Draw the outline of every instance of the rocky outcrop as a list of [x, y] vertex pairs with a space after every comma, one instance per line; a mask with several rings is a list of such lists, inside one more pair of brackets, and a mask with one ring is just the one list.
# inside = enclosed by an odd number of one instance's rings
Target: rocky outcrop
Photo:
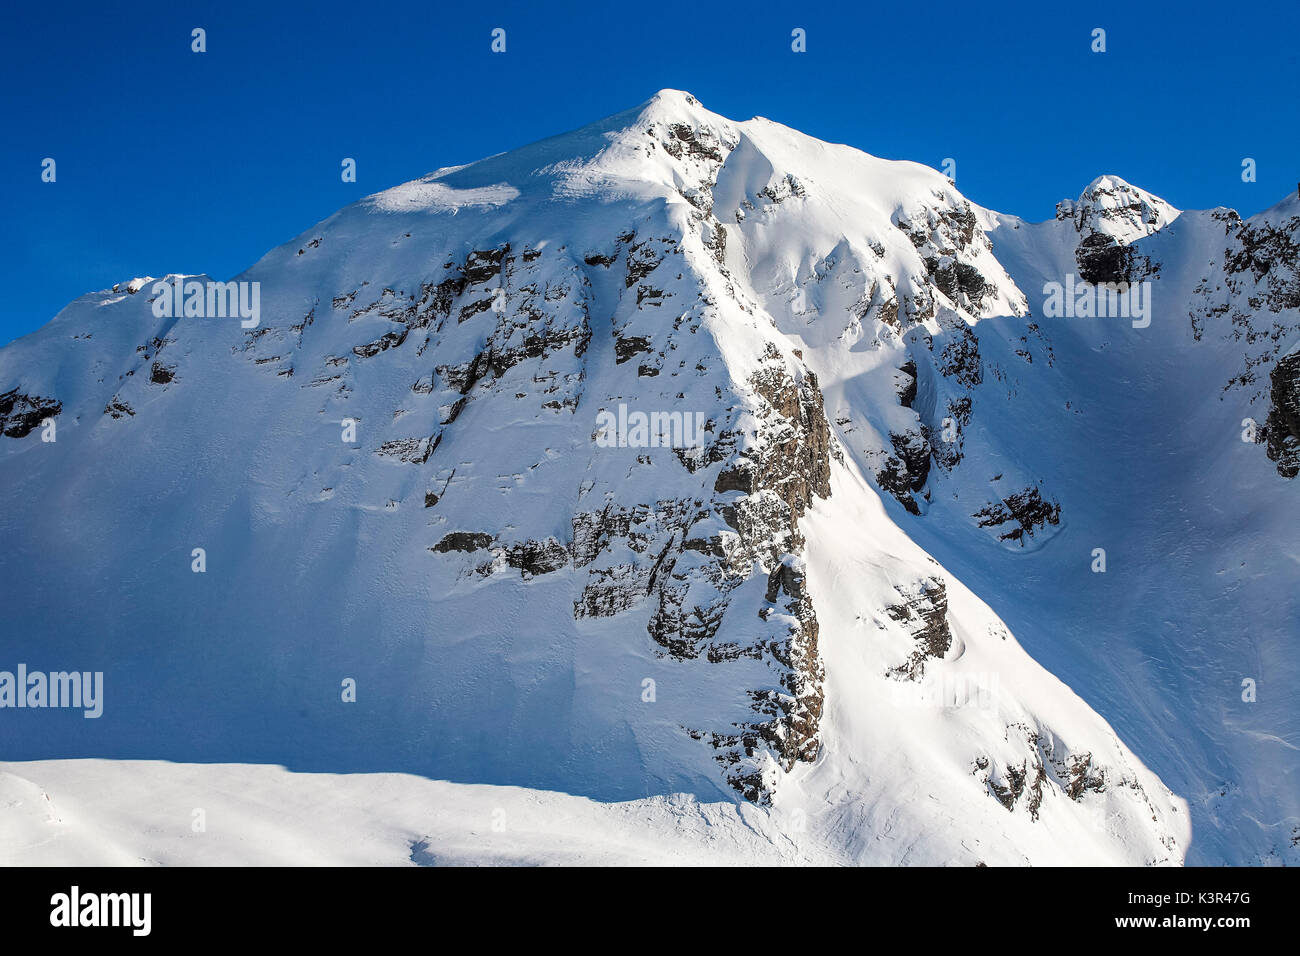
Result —
[[519, 570], [525, 580], [535, 576], [548, 574], [567, 566], [571, 559], [569, 546], [552, 538], [541, 540], [528, 540], [501, 546], [491, 533], [456, 531], [447, 534], [429, 550], [440, 554], [490, 551], [491, 558], [478, 564], [472, 569], [481, 576], [488, 577], [504, 566]]
[[934, 197], [938, 202], [911, 213], [899, 213], [895, 224], [906, 235], [920, 255], [927, 279], [957, 307], [978, 315], [987, 301], [997, 294], [997, 287], [983, 275], [973, 260], [978, 254], [991, 248], [986, 235], [978, 227], [974, 211], [964, 199], [936, 192]]
[[403, 329], [399, 331], [389, 331], [376, 340], [361, 346], [357, 346], [352, 349], [353, 353], [359, 357], [366, 358], [372, 357], [384, 351], [401, 345], [405, 341], [409, 330]]
[[620, 335], [615, 335], [615, 347], [616, 363], [621, 364], [640, 354], [653, 351], [648, 337]]
[[422, 464], [426, 462], [437, 446], [437, 437], [433, 438], [405, 438], [392, 440], [382, 444], [375, 452], [378, 456], [396, 458], [404, 462]]
[[[988, 755], [978, 755], [973, 762], [972, 774], [985, 783], [989, 794], [1011, 812], [1021, 809], [1033, 820], [1037, 820], [1048, 792], [1059, 794], [1077, 803], [1084, 802], [1090, 795], [1103, 795], [1112, 785], [1131, 790], [1149, 805], [1149, 799], [1138, 782], [1125, 774], [1113, 785], [1108, 769], [1097, 764], [1090, 752], [1070, 753], [1048, 732], [1020, 723], [1007, 726], [1007, 739], [1017, 744], [1024, 758], [1018, 761], [1001, 763]], [[1165, 848], [1172, 851], [1174, 847], [1166, 836]]]
[[978, 336], [972, 328], [958, 317], [944, 323], [947, 331], [951, 333], [939, 356], [938, 369], [942, 375], [955, 379], [957, 383], [967, 389], [977, 387], [983, 380], [983, 369]]
[[724, 750], [718, 759], [728, 770], [728, 781], [749, 799], [762, 804], [768, 801], [765, 770], [754, 763], [760, 740], [782, 769], [788, 771], [799, 761], [812, 762], [820, 750], [819, 729], [824, 700], [822, 690], [825, 673], [818, 651], [818, 620], [805, 584], [803, 560], [788, 554], [769, 574], [765, 604], [758, 616], [767, 623], [780, 616], [788, 635], [787, 640], [774, 643], [769, 649], [774, 660], [783, 668], [780, 680], [781, 690], [751, 690], [753, 709], [764, 719], [748, 724], [743, 733], [714, 742]]
[[430, 549], [437, 553], [460, 552], [471, 552], [488, 548], [492, 543], [494, 539], [492, 535], [485, 532], [474, 532], [459, 531], [446, 534], [439, 542]]
[[40, 426], [45, 419], [56, 417], [62, 411], [62, 403], [56, 399], [21, 393], [17, 388], [0, 394], [0, 433], [11, 438], [20, 438], [25, 437]]
[[148, 380], [153, 384], [167, 384], [172, 382], [175, 378], [176, 366], [172, 365], [166, 365], [160, 362], [154, 362], [151, 367], [150, 379]]
[[[765, 604], [757, 616], [768, 627], [749, 645], [710, 646], [710, 659], [723, 661], [745, 655], [767, 661], [778, 673], [782, 691], [756, 690], [750, 694], [758, 718], [737, 734], [708, 734], [730, 783], [750, 799], [765, 803], [774, 779], [770, 760], [783, 771], [816, 756], [823, 695], [816, 612], [805, 584], [798, 521], [814, 498], [830, 496], [831, 437], [815, 375], [806, 372], [799, 381], [773, 347], [749, 383], [759, 403], [759, 428], [754, 445], [727, 460], [715, 481], [719, 515], [735, 535], [691, 535], [697, 540], [718, 543], [699, 552], [710, 560], [695, 564], [699, 571], [679, 576], [674, 568], [661, 590], [660, 606], [651, 626], [655, 639], [670, 646], [695, 648], [696, 624], [712, 636], [726, 608], [726, 594], [757, 562], [770, 569]], [[710, 602], [687, 601], [688, 596], [702, 592], [706, 581], [718, 581], [717, 600]], [[696, 608], [689, 617], [681, 613], [687, 605]]]
[[1044, 795], [1043, 788], [1047, 780], [1047, 774], [1041, 759], [1027, 760], [1018, 765], [1011, 765], [1001, 768], [991, 766], [987, 758], [981, 757], [976, 760], [976, 773], [983, 776], [989, 791], [1008, 811], [1014, 812], [1017, 802], [1026, 794], [1025, 807], [1031, 819], [1037, 820]]
[[718, 136], [711, 130], [698, 128], [681, 123], [670, 125], [671, 138], [664, 140], [664, 150], [675, 158], [681, 158], [684, 154], [694, 157], [698, 157], [720, 163], [723, 158]]
[[1300, 330], [1295, 310], [1300, 309], [1300, 215], [1270, 220], [1267, 213], [1244, 222], [1228, 209], [1221, 216], [1227, 239], [1220, 281], [1207, 274], [1196, 287], [1190, 315], [1194, 337], [1199, 341], [1209, 332], [1236, 343], [1242, 352], [1242, 364], [1222, 388], [1224, 394], [1240, 388], [1249, 402], [1262, 404], [1268, 409], [1266, 419], [1256, 436], [1281, 475], [1290, 478], [1300, 474], [1300, 354], [1295, 346]]
[[1125, 285], [1138, 282], [1159, 272], [1159, 264], [1154, 262], [1147, 256], [1138, 254], [1134, 248], [1120, 243], [1112, 237], [1097, 232], [1082, 240], [1076, 249], [1075, 256], [1080, 278], [1086, 283]]
[[461, 271], [467, 283], [472, 284], [483, 284], [495, 278], [501, 274], [503, 260], [509, 250], [509, 244], [498, 248], [486, 250], [474, 250], [468, 254]]
[[1265, 425], [1266, 447], [1268, 458], [1276, 464], [1279, 474], [1287, 478], [1294, 478], [1300, 475], [1300, 351], [1294, 351], [1282, 358], [1271, 370], [1271, 406]]
[[905, 662], [891, 669], [889, 675], [904, 680], [918, 681], [924, 674], [927, 660], [943, 658], [952, 646], [952, 636], [947, 618], [948, 602], [946, 587], [943, 581], [930, 577], [909, 588], [897, 588], [903, 599], [900, 603], [886, 607], [885, 611], [891, 620], [903, 625], [911, 634], [916, 643], [916, 648]]
[[916, 515], [921, 514], [917, 499], [922, 493], [928, 479], [930, 469], [932, 449], [922, 425], [916, 430], [889, 433], [889, 439], [893, 448], [893, 453], [884, 457], [883, 464], [876, 473], [876, 480], [881, 489], [892, 495], [910, 513]]
[[[1035, 486], [1007, 496], [999, 501], [990, 503], [974, 514], [980, 526], [997, 528], [999, 540], [1016, 542], [1023, 546], [1026, 537], [1032, 537], [1036, 530], [1048, 525], [1059, 525], [1060, 505], [1053, 500], [1043, 498], [1039, 488]], [[1008, 524], [1014, 525], [1003, 533], [1001, 527]]]
[[758, 195], [774, 204], [779, 204], [790, 198], [805, 198], [807, 194], [805, 186], [798, 178], [791, 174], [785, 174], [762, 188], [758, 191]]
[[1279, 227], [1266, 222], [1243, 224], [1235, 236], [1233, 245], [1225, 252], [1224, 269], [1231, 276], [1250, 275], [1256, 282], [1265, 284], [1265, 293], [1260, 304], [1270, 312], [1300, 308], [1300, 217], [1294, 217]]
[[569, 564], [570, 557], [568, 547], [553, 538], [542, 540], [527, 540], [505, 548], [503, 554], [507, 566], [520, 570], [525, 579], [535, 576], [549, 574], [562, 568]]

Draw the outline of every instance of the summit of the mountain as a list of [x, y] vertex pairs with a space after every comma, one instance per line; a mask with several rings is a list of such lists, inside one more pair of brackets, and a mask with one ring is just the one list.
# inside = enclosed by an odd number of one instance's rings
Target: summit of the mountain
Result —
[[1076, 200], [1058, 203], [1057, 219], [1071, 218], [1082, 240], [1099, 235], [1121, 245], [1126, 245], [1160, 230], [1179, 217], [1180, 212], [1162, 199], [1113, 175], [1101, 175], [1091, 182]]
[[1087, 186], [1077, 200], [1063, 200], [1056, 206], [1056, 219], [1073, 227], [1070, 238], [1079, 275], [1088, 283], [1131, 284], [1159, 272], [1160, 264], [1135, 252], [1133, 244], [1158, 233], [1180, 216], [1181, 212], [1160, 198], [1113, 175], [1101, 175]]

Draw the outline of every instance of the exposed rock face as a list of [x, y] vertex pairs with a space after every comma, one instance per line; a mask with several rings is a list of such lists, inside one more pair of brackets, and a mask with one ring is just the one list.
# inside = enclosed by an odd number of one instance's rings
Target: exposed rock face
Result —
[[1243, 224], [1234, 236], [1235, 242], [1225, 253], [1224, 268], [1230, 276], [1249, 274], [1257, 282], [1266, 282], [1263, 306], [1271, 312], [1300, 308], [1300, 237], [1300, 217], [1294, 217], [1280, 227], [1264, 222]]
[[1014, 811], [1022, 795], [1026, 795], [1025, 806], [1030, 817], [1036, 820], [1043, 800], [1043, 786], [1047, 779], [1047, 774], [1041, 759], [1035, 759], [1031, 764], [1028, 760], [1018, 765], [1007, 766], [999, 772], [996, 768], [991, 770], [986, 763], [979, 763], [983, 758], [977, 758], [976, 767], [977, 773], [987, 772], [985, 779], [990, 793], [1009, 811]]
[[[814, 497], [828, 497], [830, 493], [830, 430], [824, 414], [823, 399], [816, 376], [809, 371], [798, 382], [775, 351], [771, 350], [763, 367], [751, 380], [750, 385], [767, 406], [761, 417], [760, 436], [763, 451], [757, 456], [741, 456], [723, 473], [737, 476], [738, 486], [747, 492], [750, 498], [771, 494], [786, 508], [789, 516], [780, 522], [781, 526], [788, 525], [791, 536], [785, 543], [793, 545], [801, 544], [796, 523]], [[780, 554], [794, 551], [795, 547], [782, 547]], [[778, 558], [777, 551], [768, 551], [771, 557]]]
[[[1059, 525], [1060, 504], [1052, 500], [1044, 500], [1038, 487], [1032, 487], [1010, 495], [997, 502], [990, 503], [975, 514], [980, 527], [996, 527], [999, 531], [999, 540], [1014, 541], [1023, 546], [1026, 537], [1032, 537], [1036, 529], [1040, 529], [1047, 525]], [[1002, 532], [1000, 527], [1009, 523], [1015, 524], [1010, 530]]]
[[718, 138], [711, 130], [698, 128], [678, 122], [670, 127], [673, 138], [665, 141], [665, 150], [675, 157], [680, 158], [684, 152], [691, 156], [700, 157], [720, 163], [724, 156], [718, 146]]
[[[444, 361], [412, 386], [413, 393], [434, 396], [443, 402], [436, 430], [431, 434], [390, 439], [376, 453], [423, 465], [436, 454], [448, 428], [459, 419], [480, 390], [490, 389], [513, 369], [526, 363], [538, 362], [531, 390], [540, 396], [540, 406], [551, 413], [575, 411], [582, 392], [583, 376], [579, 362], [591, 338], [584, 279], [572, 261], [546, 263], [537, 249], [516, 258], [507, 242], [496, 248], [469, 251], [461, 265], [450, 259], [442, 267], [452, 273], [439, 281], [420, 281], [418, 295], [387, 287], [370, 304], [351, 310], [349, 322], [371, 315], [398, 325], [373, 341], [351, 348], [357, 359], [370, 359], [405, 346], [412, 331], [424, 334], [415, 349], [418, 355], [433, 347], [448, 360], [464, 348], [436, 348], [447, 338], [472, 344], [473, 352], [459, 361]], [[326, 360], [326, 369], [310, 384], [334, 386], [340, 395], [349, 392], [346, 356]], [[362, 287], [332, 300], [336, 310], [352, 308], [370, 284], [363, 282]], [[472, 337], [458, 332], [462, 324]]]
[[1095, 766], [1090, 753], [1068, 755], [1064, 762], [1063, 772], [1065, 793], [1074, 801], [1079, 801], [1086, 792], [1103, 793], [1106, 788], [1106, 768]]
[[437, 553], [458, 552], [471, 552], [488, 548], [494, 540], [492, 535], [484, 532], [461, 532], [450, 532], [430, 549]]
[[[662, 263], [664, 259], [678, 244], [670, 238], [662, 240], [647, 240], [632, 244], [627, 250], [625, 285], [628, 289], [635, 286], [649, 275]], [[640, 299], [646, 298], [646, 294], [642, 293]]]
[[175, 377], [176, 367], [166, 365], [160, 362], [154, 362], [151, 367], [150, 382], [154, 384], [167, 384], [173, 381]]
[[905, 625], [915, 639], [917, 646], [907, 661], [891, 670], [891, 676], [914, 681], [923, 677], [927, 659], [942, 659], [951, 647], [952, 637], [947, 618], [948, 602], [945, 583], [936, 578], [929, 578], [918, 583], [915, 587], [898, 589], [904, 600], [885, 609], [890, 619]]
[[798, 761], [814, 761], [821, 747], [818, 732], [822, 711], [824, 670], [817, 650], [818, 621], [805, 585], [802, 561], [794, 555], [786, 555], [768, 576], [765, 605], [759, 610], [759, 619], [776, 627], [777, 639], [750, 645], [726, 645], [713, 648], [708, 659], [716, 663], [747, 657], [770, 661], [780, 672], [780, 689], [751, 690], [750, 696], [757, 719], [736, 726], [738, 732], [693, 732], [719, 750], [718, 759], [730, 784], [752, 802], [768, 805], [774, 781], [773, 763], [788, 772]]
[[969, 394], [947, 400], [946, 409], [947, 415], [941, 425], [939, 440], [933, 443], [933, 454], [936, 464], [942, 469], [950, 471], [961, 462], [963, 455], [961, 441], [962, 431], [970, 422], [973, 403]]
[[759, 195], [774, 204], [778, 204], [792, 197], [797, 198], [803, 198], [807, 195], [805, 186], [798, 178], [791, 174], [787, 174], [757, 191]]
[[1226, 237], [1220, 279], [1212, 272], [1199, 283], [1190, 316], [1194, 336], [1199, 342], [1207, 333], [1234, 341], [1243, 352], [1242, 365], [1223, 387], [1224, 394], [1240, 389], [1249, 401], [1267, 407], [1266, 419], [1257, 436], [1282, 476], [1290, 478], [1300, 475], [1300, 455], [1297, 451], [1300, 418], [1297, 414], [1297, 379], [1300, 374], [1300, 358], [1295, 346], [1300, 324], [1300, 217], [1263, 214], [1244, 222], [1231, 210], [1216, 211], [1216, 218], [1223, 223]]
[[883, 466], [876, 474], [877, 481], [881, 488], [891, 494], [912, 514], [919, 514], [920, 510], [914, 495], [921, 493], [925, 487], [930, 471], [932, 448], [923, 430], [909, 431], [902, 433], [891, 433], [889, 437], [895, 454], [886, 457]]
[[386, 333], [375, 341], [361, 346], [354, 347], [352, 352], [359, 357], [369, 358], [389, 349], [400, 345], [406, 340], [407, 330]]
[[436, 448], [436, 438], [432, 440], [427, 438], [404, 438], [385, 442], [374, 453], [380, 456], [392, 457], [406, 462], [424, 464]]
[[[1024, 756], [1019, 762], [1000, 762], [986, 755], [975, 757], [972, 773], [985, 784], [990, 795], [1011, 812], [1023, 811], [1033, 820], [1038, 819], [1048, 792], [1058, 794], [1078, 803], [1091, 794], [1102, 795], [1114, 786], [1132, 792], [1136, 798], [1149, 806], [1150, 799], [1139, 782], [1125, 773], [1113, 782], [1107, 768], [1098, 766], [1090, 752], [1068, 752], [1050, 732], [1020, 723], [1007, 726], [1007, 741], [1016, 743]], [[1173, 842], [1167, 835], [1163, 842], [1165, 850], [1174, 850]]]
[[[771, 648], [772, 655], [785, 669], [781, 677], [781, 691], [767, 690], [751, 692], [755, 710], [769, 718], [750, 727], [770, 746], [783, 770], [790, 770], [796, 761], [813, 761], [821, 747], [818, 733], [823, 706], [824, 669], [818, 651], [818, 622], [811, 598], [806, 589], [802, 561], [788, 554], [769, 576], [766, 597], [767, 605], [759, 611], [759, 618], [768, 623], [776, 613], [785, 617], [787, 634], [784, 641], [778, 640]], [[724, 763], [734, 768], [728, 779], [752, 800], [763, 801], [763, 774], [758, 770], [745, 768], [736, 744], [743, 748], [744, 758], [754, 758], [753, 744], [741, 738], [724, 757]]]
[[552, 538], [541, 541], [528, 540], [505, 549], [504, 556], [507, 565], [520, 570], [525, 577], [548, 574], [558, 570], [569, 563], [569, 551], [562, 543]]
[[1272, 385], [1270, 393], [1272, 404], [1266, 423], [1267, 451], [1269, 459], [1276, 463], [1279, 474], [1287, 478], [1294, 478], [1300, 475], [1300, 350], [1283, 357], [1273, 368], [1270, 375]]
[[895, 224], [905, 233], [921, 255], [928, 277], [935, 287], [957, 306], [978, 314], [984, 307], [986, 300], [997, 293], [997, 287], [986, 278], [972, 260], [978, 251], [986, 251], [990, 248], [987, 236], [977, 228], [976, 217], [967, 201], [939, 194], [939, 204], [926, 207], [915, 216], [903, 215]]
[[[977, 332], [960, 314], [944, 308], [938, 318], [939, 336], [924, 336], [924, 361], [911, 356], [898, 370], [896, 387], [900, 405], [915, 412], [914, 422], [904, 429], [892, 428], [887, 435], [890, 447], [877, 456], [876, 480], [881, 489], [894, 497], [910, 514], [920, 515], [924, 504], [932, 499], [928, 485], [933, 465], [948, 471], [957, 466], [962, 458], [961, 434], [970, 421], [973, 407], [972, 392], [984, 381], [984, 366]], [[925, 400], [918, 399], [924, 382]]]
[[497, 545], [494, 535], [484, 532], [470, 532], [458, 531], [447, 534], [429, 550], [442, 555], [453, 552], [470, 553], [489, 550], [491, 556], [488, 561], [479, 563], [474, 570], [481, 576], [489, 576], [502, 566], [519, 570], [525, 579], [554, 572], [570, 564], [570, 548], [553, 538], [540, 541], [530, 540], [507, 545]]
[[1122, 244], [1110, 236], [1100, 233], [1095, 233], [1082, 240], [1076, 250], [1076, 258], [1080, 278], [1085, 282], [1095, 284], [1125, 284], [1137, 282], [1159, 271], [1159, 264], [1153, 264], [1148, 257], [1137, 254], [1132, 247]]
[[638, 354], [652, 351], [649, 338], [637, 336], [616, 336], [615, 343], [616, 360], [620, 364], [629, 360]]
[[969, 389], [979, 385], [983, 379], [983, 371], [978, 336], [970, 326], [959, 320], [945, 323], [946, 329], [952, 333], [952, 338], [943, 348], [938, 366], [939, 370], [944, 376], [953, 378], [961, 385]]
[[[706, 656], [717, 663], [746, 656], [767, 662], [776, 672], [783, 691], [752, 691], [753, 709], [762, 718], [751, 722], [739, 733], [701, 732], [716, 747], [730, 783], [750, 799], [765, 803], [774, 777], [765, 755], [787, 772], [798, 761], [816, 757], [822, 700], [823, 670], [817, 648], [817, 621], [813, 603], [806, 590], [799, 553], [804, 545], [797, 523], [814, 497], [829, 497], [831, 439], [816, 378], [807, 372], [800, 382], [773, 348], [749, 382], [760, 422], [755, 443], [727, 460], [714, 482], [714, 514], [735, 533], [691, 534], [695, 556], [687, 561], [664, 560], [657, 590], [659, 603], [650, 621], [651, 636], [675, 657]], [[749, 575], [754, 563], [770, 568], [766, 604], [757, 615], [765, 625], [749, 642], [715, 642], [733, 591]], [[732, 436], [722, 435], [718, 442], [731, 448]]]
[[44, 419], [58, 416], [62, 409], [62, 403], [56, 399], [22, 394], [16, 388], [4, 393], [0, 393], [0, 433], [11, 438], [23, 438], [39, 427]]
[[902, 379], [899, 385], [898, 395], [900, 404], [904, 407], [911, 408], [917, 396], [918, 382], [917, 376], [918, 374], [916, 362], [909, 358], [899, 369]]
[[501, 274], [502, 260], [509, 250], [510, 246], [506, 245], [496, 249], [486, 250], [474, 250], [469, 253], [461, 270], [466, 282], [472, 285], [484, 284]]

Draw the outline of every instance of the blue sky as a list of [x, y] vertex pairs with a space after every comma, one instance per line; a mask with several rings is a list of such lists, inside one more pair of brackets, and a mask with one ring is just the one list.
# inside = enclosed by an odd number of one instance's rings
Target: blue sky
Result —
[[[35, 330], [75, 296], [139, 275], [203, 272], [226, 279], [342, 205], [442, 166], [463, 163], [578, 126], [639, 103], [664, 86], [689, 90], [708, 108], [738, 120], [758, 114], [883, 157], [939, 164], [954, 157], [958, 188], [976, 203], [1039, 220], [1101, 173], [1115, 173], [1185, 209], [1229, 205], [1248, 215], [1273, 205], [1300, 181], [1299, 83], [1300, 5], [1216, 2], [1048, 4], [679, 4], [339, 2], [10, 5], [0, 40], [0, 112], [6, 137], [0, 151], [0, 265], [4, 291], [0, 343]], [[342, 157], [357, 158], [358, 183], [344, 184], [339, 175]], [[190, 52], [193, 27], [207, 30], [207, 53]], [[807, 53], [791, 52], [793, 28], [807, 30]], [[507, 30], [504, 55], [489, 50], [494, 27]], [[41, 182], [43, 158], [57, 160], [57, 182]], [[1240, 180], [1245, 156], [1257, 161], [1257, 183]], [[1107, 52], [1090, 51], [1095, 27], [1106, 29]]]

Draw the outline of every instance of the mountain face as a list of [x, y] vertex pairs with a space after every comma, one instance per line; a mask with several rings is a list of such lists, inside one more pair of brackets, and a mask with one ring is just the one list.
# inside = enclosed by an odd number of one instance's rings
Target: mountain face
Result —
[[3, 714], [4, 753], [13, 760], [79, 757], [284, 765], [294, 772], [404, 772], [461, 784], [500, 784], [621, 802], [678, 793], [761, 808], [777, 839], [840, 861], [876, 863], [1240, 863], [1300, 861], [1295, 528], [1300, 527], [1300, 206], [1294, 197], [1247, 221], [1227, 209], [1186, 213], [1110, 175], [1036, 225], [972, 205], [937, 171], [821, 142], [764, 119], [730, 122], [681, 92], [663, 91], [643, 106], [574, 132], [392, 188], [346, 208], [265, 257], [214, 298], [208, 276], [138, 279], [77, 299], [41, 330], [0, 350], [0, 572], [7, 669], [103, 671], [103, 716], [34, 707]]

